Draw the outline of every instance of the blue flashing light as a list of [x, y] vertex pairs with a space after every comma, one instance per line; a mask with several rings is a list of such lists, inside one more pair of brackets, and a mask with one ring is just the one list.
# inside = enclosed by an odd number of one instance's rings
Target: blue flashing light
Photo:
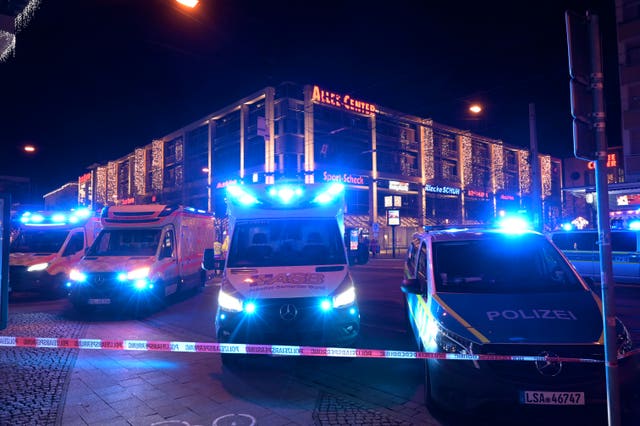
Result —
[[254, 314], [256, 310], [256, 304], [253, 302], [248, 302], [244, 304], [244, 312], [247, 314]]
[[119, 282], [123, 282], [127, 281], [127, 274], [124, 272], [120, 272], [122, 273], [118, 273], [116, 278]]
[[349, 313], [352, 315], [355, 315], [356, 313], [356, 309], [352, 307], [352, 308], [349, 309]]
[[628, 226], [630, 230], [640, 230], [640, 220], [636, 220], [629, 222]]
[[74, 269], [70, 271], [69, 278], [71, 281], [79, 282], [83, 282], [87, 281], [87, 277], [88, 278], [86, 274], [76, 269]]
[[30, 216], [29, 221], [30, 222], [37, 223], [41, 223], [44, 221], [44, 217], [40, 214], [34, 214]]
[[327, 299], [323, 299], [320, 304], [320, 306], [321, 310], [326, 312], [330, 310], [332, 308], [332, 304], [331, 300]]
[[148, 281], [145, 279], [138, 279], [140, 280], [136, 280], [133, 285], [136, 290], [145, 290], [151, 287], [148, 285]]
[[55, 213], [57, 214], [53, 214], [51, 218], [52, 222], [57, 223], [62, 223], [66, 222], [66, 217], [64, 214], [60, 213]]
[[219, 317], [221, 320], [227, 319], [226, 318], [226, 314], [222, 313], [221, 313]]
[[303, 190], [300, 187], [290, 186], [271, 187], [268, 193], [271, 197], [278, 198], [282, 204], [289, 204], [294, 198], [298, 198], [303, 194]]
[[499, 221], [499, 227], [507, 233], [520, 233], [530, 229], [530, 225], [528, 221], [521, 217], [505, 217]]
[[227, 187], [227, 193], [232, 197], [242, 204], [247, 205], [252, 205], [258, 203], [258, 199], [254, 196], [245, 191], [244, 189], [237, 185], [231, 185]]
[[336, 197], [344, 191], [344, 185], [340, 183], [333, 183], [324, 191], [319, 194], [314, 198], [313, 202], [320, 204], [326, 204], [334, 201]]
[[563, 223], [561, 226], [561, 228], [565, 231], [569, 231], [573, 230], [573, 225], [570, 223]]

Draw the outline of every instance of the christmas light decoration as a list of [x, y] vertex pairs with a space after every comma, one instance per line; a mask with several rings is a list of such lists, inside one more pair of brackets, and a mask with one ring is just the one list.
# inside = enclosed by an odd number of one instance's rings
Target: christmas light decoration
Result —
[[136, 195], [144, 195], [146, 192], [145, 183], [146, 167], [146, 150], [143, 148], [138, 148], [135, 150], [134, 173], [133, 171], [135, 188], [134, 193]]
[[163, 186], [163, 178], [164, 156], [164, 142], [161, 140], [154, 140], [152, 143], [152, 191], [161, 191]]
[[531, 191], [531, 181], [529, 157], [529, 152], [526, 150], [518, 150], [518, 165], [520, 185], [520, 195], [525, 194], [529, 194]]

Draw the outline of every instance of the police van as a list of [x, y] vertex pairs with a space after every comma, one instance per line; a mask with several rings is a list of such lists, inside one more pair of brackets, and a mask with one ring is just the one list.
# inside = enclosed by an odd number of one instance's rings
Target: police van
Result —
[[36, 292], [47, 297], [61, 297], [66, 295], [65, 283], [68, 274], [72, 268], [81, 258], [100, 230], [100, 221], [90, 210], [82, 208], [68, 211], [41, 211], [25, 212], [20, 216], [18, 230], [10, 244], [9, 253], [9, 281], [11, 293], [24, 292]]
[[[568, 231], [556, 231], [551, 234], [551, 238], [557, 247], [561, 249], [577, 270], [580, 275], [593, 279], [597, 282], [601, 281], [600, 274], [599, 234], [597, 230], [572, 230]], [[611, 229], [612, 270], [614, 281], [620, 283], [640, 284], [640, 230], [623, 230]]]
[[[360, 317], [356, 296], [356, 288], [350, 272], [344, 242], [344, 225], [343, 216], [344, 198], [342, 185], [296, 184], [288, 183], [269, 185], [242, 185], [227, 187], [227, 194], [230, 242], [218, 298], [218, 305], [215, 321], [217, 340], [222, 343], [240, 343], [322, 345], [348, 346], [356, 342], [360, 329]], [[235, 360], [231, 354], [221, 354], [224, 363]]]
[[[548, 238], [534, 231], [509, 231], [485, 228], [434, 229], [423, 233], [413, 239], [405, 264], [405, 277], [400, 288], [404, 291], [409, 323], [419, 350], [462, 357], [469, 355], [490, 355], [578, 358], [604, 360], [604, 343], [601, 299], [587, 285]], [[529, 362], [482, 359], [470, 361], [433, 358], [425, 359], [425, 404], [454, 411], [473, 409], [486, 403], [518, 405], [564, 405], [587, 406], [606, 403], [605, 370], [602, 363], [571, 363], [548, 361]], [[631, 356], [620, 362], [622, 387], [630, 386], [637, 378], [638, 367], [632, 365]], [[632, 350], [630, 334], [618, 319], [616, 326], [618, 356]]]

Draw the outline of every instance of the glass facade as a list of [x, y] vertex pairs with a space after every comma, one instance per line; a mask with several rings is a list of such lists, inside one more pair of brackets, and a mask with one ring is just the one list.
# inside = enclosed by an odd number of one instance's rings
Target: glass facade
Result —
[[[181, 203], [214, 212], [221, 219], [225, 217], [224, 188], [231, 183], [272, 183], [284, 178], [307, 182], [343, 182], [346, 187], [346, 224], [369, 234], [375, 231], [387, 236], [387, 211], [392, 207], [400, 212], [399, 244], [405, 244], [412, 234], [426, 225], [479, 223], [492, 220], [501, 210], [522, 209], [531, 192], [531, 174], [528, 151], [423, 118], [389, 110], [375, 104], [315, 86], [302, 86], [286, 83], [276, 87], [268, 87], [168, 135], [138, 148], [128, 156], [109, 162], [113, 167], [95, 166], [90, 177], [82, 176], [83, 203], [97, 208], [106, 203], [143, 202]], [[560, 164], [554, 159], [541, 155], [541, 185], [548, 214], [560, 210], [560, 173], [553, 164]]]

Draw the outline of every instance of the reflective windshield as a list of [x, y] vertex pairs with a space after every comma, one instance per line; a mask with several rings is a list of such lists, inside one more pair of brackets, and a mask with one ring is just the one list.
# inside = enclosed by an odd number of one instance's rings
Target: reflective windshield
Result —
[[87, 253], [90, 256], [152, 256], [156, 254], [157, 249], [160, 239], [161, 229], [126, 229], [124, 230], [102, 230], [93, 244]]
[[289, 219], [285, 220], [255, 221], [236, 224], [233, 235], [228, 256], [227, 267], [234, 267], [281, 266], [342, 264], [346, 263], [342, 237], [335, 219]]
[[10, 252], [19, 253], [56, 253], [60, 250], [70, 231], [68, 230], [21, 229], [18, 235], [11, 243], [10, 248]]
[[435, 242], [433, 246], [434, 276], [437, 290], [441, 292], [472, 293], [511, 293], [573, 291], [585, 291], [583, 287], [567, 263], [547, 239], [538, 235], [498, 235], [494, 237], [474, 240]]

